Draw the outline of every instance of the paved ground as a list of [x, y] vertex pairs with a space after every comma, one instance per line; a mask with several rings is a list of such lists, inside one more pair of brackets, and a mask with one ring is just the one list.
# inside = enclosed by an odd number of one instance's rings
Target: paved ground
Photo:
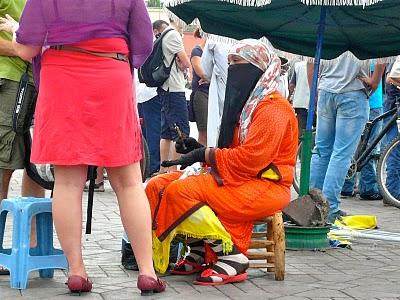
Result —
[[[167, 292], [159, 295], [153, 299], [279, 299], [285, 300], [304, 299], [400, 299], [400, 244], [368, 240], [358, 240], [353, 242], [353, 249], [331, 249], [325, 252], [315, 251], [286, 251], [286, 279], [282, 282], [275, 282], [272, 274], [266, 274], [261, 270], [250, 270], [250, 280], [243, 283], [218, 287], [199, 287], [191, 284], [192, 277], [166, 276], [168, 287]], [[120, 253], [122, 229], [114, 193], [106, 185], [106, 192], [95, 194], [93, 233], [84, 239], [84, 256], [89, 274], [94, 283], [93, 292], [82, 297], [84, 299], [137, 299], [141, 298], [136, 287], [137, 272], [125, 271], [120, 264]], [[9, 277], [0, 277], [0, 299], [71, 299], [64, 284], [67, 276], [58, 270], [52, 280], [39, 279], [37, 272], [32, 272], [28, 289], [20, 291], [9, 289]], [[400, 233], [400, 210], [383, 206], [381, 202], [364, 202], [354, 198], [343, 200], [343, 209], [355, 214], [377, 214], [380, 229]], [[12, 181], [11, 197], [19, 195], [20, 173]], [[6, 238], [6, 245], [10, 243], [10, 231]]]

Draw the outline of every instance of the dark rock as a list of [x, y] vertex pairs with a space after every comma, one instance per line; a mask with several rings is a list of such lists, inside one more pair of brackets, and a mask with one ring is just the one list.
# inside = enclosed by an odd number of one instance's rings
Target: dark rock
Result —
[[297, 225], [302, 226], [325, 226], [327, 222], [327, 217], [329, 210], [329, 205], [327, 201], [320, 190], [316, 189], [311, 189], [308, 195], [303, 196], [296, 199], [290, 202], [287, 208], [284, 209], [283, 212], [289, 220]]

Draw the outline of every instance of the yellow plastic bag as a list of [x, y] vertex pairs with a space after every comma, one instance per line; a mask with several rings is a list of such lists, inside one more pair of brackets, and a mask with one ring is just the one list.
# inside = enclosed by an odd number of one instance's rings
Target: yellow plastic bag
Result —
[[188, 217], [175, 228], [170, 233], [162, 242], [157, 238], [153, 231], [153, 259], [156, 272], [165, 273], [168, 267], [170, 251], [170, 244], [177, 234], [185, 237], [189, 237], [203, 239], [222, 240], [223, 252], [227, 253], [231, 252], [233, 248], [233, 243], [230, 235], [225, 229], [210, 207], [206, 206], [203, 206]]
[[373, 229], [377, 228], [377, 218], [376, 216], [368, 215], [354, 215], [350, 216], [345, 216], [340, 219], [341, 220], [336, 219], [335, 223], [333, 224], [340, 228], [350, 229], [354, 230], [367, 229]]

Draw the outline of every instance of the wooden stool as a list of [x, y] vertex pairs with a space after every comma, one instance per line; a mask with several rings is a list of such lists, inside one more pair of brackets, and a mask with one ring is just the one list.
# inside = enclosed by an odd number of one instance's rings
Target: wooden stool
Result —
[[[266, 260], [266, 263], [251, 263], [249, 267], [260, 268], [267, 268], [267, 272], [275, 272], [275, 280], [280, 281], [284, 280], [285, 270], [285, 235], [283, 221], [281, 211], [271, 216], [258, 220], [254, 225], [259, 225], [266, 224], [267, 230], [266, 232], [253, 232], [249, 249], [265, 249], [265, 251], [256, 251], [247, 253], [249, 260]], [[259, 239], [262, 237], [266, 237], [266, 239]]]

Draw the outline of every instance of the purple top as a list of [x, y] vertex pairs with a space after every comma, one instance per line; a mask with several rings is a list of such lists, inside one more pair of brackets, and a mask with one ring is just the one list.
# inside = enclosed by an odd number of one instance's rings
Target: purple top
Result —
[[[28, 0], [20, 20], [20, 26], [16, 34], [16, 41], [21, 44], [35, 46], [49, 46], [71, 44], [95, 38], [110, 38], [121, 37], [127, 41], [130, 51], [130, 60], [132, 68], [139, 68], [151, 53], [153, 42], [152, 25], [145, 5], [143, 0]], [[35, 74], [39, 75], [40, 63], [40, 55], [34, 59]], [[35, 82], [40, 78], [35, 77]]]

